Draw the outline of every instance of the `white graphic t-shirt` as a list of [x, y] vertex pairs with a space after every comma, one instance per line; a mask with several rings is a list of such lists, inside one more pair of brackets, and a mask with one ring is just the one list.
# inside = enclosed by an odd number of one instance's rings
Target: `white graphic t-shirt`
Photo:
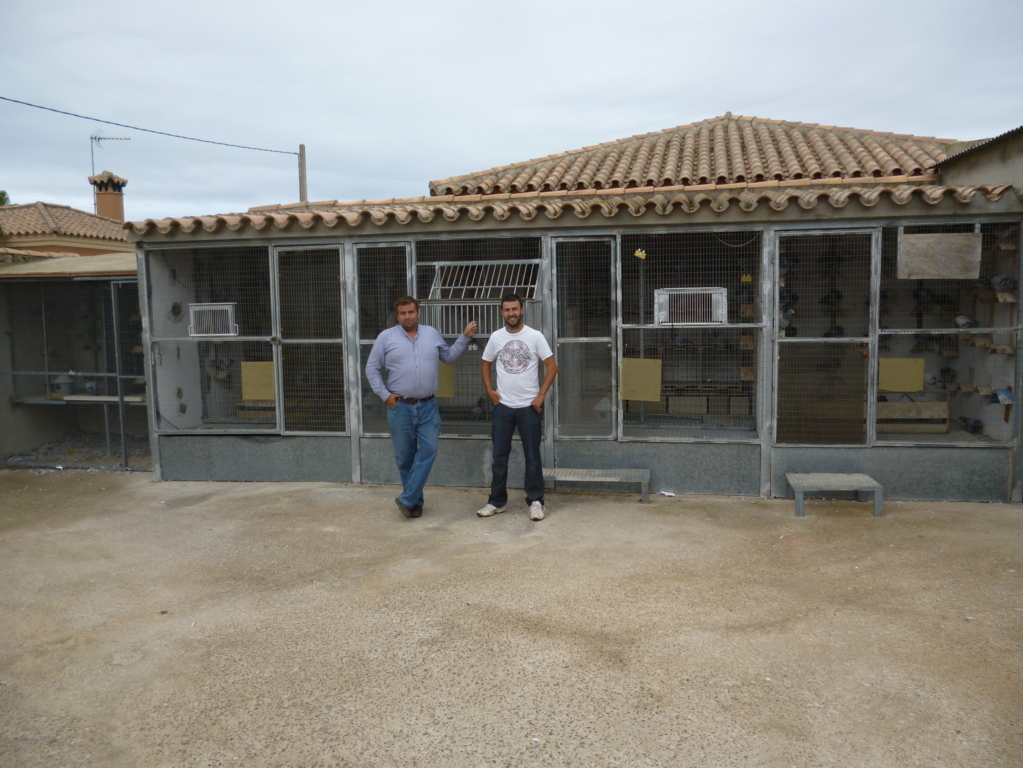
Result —
[[501, 404], [513, 408], [529, 407], [539, 392], [540, 380], [538, 373], [540, 362], [552, 356], [552, 350], [541, 332], [524, 325], [518, 333], [511, 333], [504, 327], [494, 332], [489, 339], [482, 357], [484, 361], [495, 362], [496, 375], [496, 388], [501, 397]]

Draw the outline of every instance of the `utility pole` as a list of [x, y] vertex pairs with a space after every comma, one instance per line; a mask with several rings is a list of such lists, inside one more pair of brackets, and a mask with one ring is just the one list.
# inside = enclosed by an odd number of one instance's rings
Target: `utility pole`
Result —
[[300, 144], [298, 156], [299, 170], [299, 194], [301, 202], [308, 202], [307, 187], [306, 162], [306, 153], [304, 144]]

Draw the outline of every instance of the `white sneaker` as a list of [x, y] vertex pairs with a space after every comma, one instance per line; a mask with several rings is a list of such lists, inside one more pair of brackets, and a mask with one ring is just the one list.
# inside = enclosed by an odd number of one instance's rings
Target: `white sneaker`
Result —
[[530, 503], [530, 519], [533, 521], [542, 521], [545, 517], [545, 509], [543, 504], [538, 500]]
[[497, 507], [489, 503], [482, 508], [478, 510], [476, 514], [481, 517], [488, 517], [504, 512], [504, 507]]

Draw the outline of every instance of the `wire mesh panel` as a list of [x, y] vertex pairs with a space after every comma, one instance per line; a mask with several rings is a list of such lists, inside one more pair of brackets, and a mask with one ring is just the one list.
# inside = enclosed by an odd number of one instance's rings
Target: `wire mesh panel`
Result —
[[[113, 282], [115, 316], [114, 321], [117, 337], [115, 345], [108, 345], [108, 370], [116, 370], [120, 375], [122, 393], [126, 395], [142, 395], [146, 393], [145, 360], [142, 333], [142, 320], [139, 305], [139, 287], [136, 281]], [[111, 359], [115, 350], [119, 357], [118, 362]]]
[[344, 334], [340, 249], [336, 248], [311, 250], [281, 250], [277, 252], [280, 310], [280, 331], [282, 340], [341, 340]]
[[167, 340], [154, 343], [153, 361], [158, 393], [156, 412], [158, 429], [162, 431], [277, 431], [276, 392], [272, 344], [268, 341], [200, 340]]
[[865, 444], [867, 435], [865, 419], [867, 396], [867, 357], [865, 344], [850, 342], [792, 342], [778, 344], [777, 428], [776, 443], [784, 444]]
[[[1003, 224], [984, 224], [978, 233], [974, 224], [939, 225], [904, 227], [901, 238], [896, 227], [885, 228], [883, 236], [880, 324], [882, 329], [925, 329], [986, 327], [1013, 327], [1018, 293], [1019, 256], [1019, 225]], [[980, 258], [965, 278], [962, 259], [950, 260], [952, 256], [972, 242], [977, 251], [969, 255]], [[913, 258], [920, 259], [931, 268], [927, 272], [932, 275], [950, 274], [957, 277], [914, 279], [903, 276], [913, 273]]]
[[583, 437], [612, 438], [615, 430], [614, 407], [615, 402], [614, 379], [615, 362], [611, 341], [576, 342], [558, 343], [557, 354], [559, 391], [557, 429], [559, 438], [578, 438]]
[[46, 435], [55, 435], [62, 426], [64, 433], [60, 439], [37, 448], [10, 461], [75, 466], [144, 468], [150, 464], [146, 433], [144, 372], [137, 284], [132, 281], [91, 280], [87, 281], [52, 280], [12, 283], [3, 287], [9, 303], [12, 374], [15, 400], [35, 406], [61, 406], [60, 410], [48, 413]]
[[266, 247], [226, 247], [152, 251], [147, 255], [152, 336], [157, 339], [188, 338], [192, 305], [233, 304], [238, 335], [244, 337], [269, 337], [271, 329], [270, 277], [268, 251]]
[[[621, 385], [624, 409], [622, 434], [626, 437], [638, 439], [720, 438], [750, 438], [756, 435], [756, 394], [757, 366], [755, 330], [740, 328], [674, 328], [670, 329], [623, 329]], [[628, 399], [630, 392], [639, 389], [648, 391], [642, 398]]]
[[416, 294], [421, 302], [421, 322], [437, 328], [449, 344], [454, 342], [470, 320], [477, 320], [479, 330], [468, 349], [453, 366], [441, 365], [442, 381], [437, 401], [442, 415], [442, 436], [490, 436], [490, 404], [480, 381], [481, 356], [490, 334], [504, 324], [499, 312], [501, 295], [513, 291], [525, 300], [525, 323], [536, 327], [541, 320], [537, 289], [542, 251], [540, 238], [472, 238], [417, 241], [415, 245], [416, 261]]
[[441, 388], [438, 392], [437, 400], [442, 419], [442, 434], [448, 436], [475, 437], [490, 436], [491, 404], [482, 386], [480, 375], [483, 350], [486, 344], [485, 340], [476, 341], [474, 337], [468, 348], [453, 366], [441, 364]]
[[1012, 331], [971, 330], [954, 333], [923, 331], [911, 334], [883, 333], [879, 335], [879, 373], [876, 430], [877, 442], [930, 443], [1010, 442], [1014, 440], [1010, 405], [1014, 388], [1017, 333]]
[[344, 432], [346, 428], [346, 416], [345, 377], [343, 364], [344, 352], [342, 343], [318, 343], [314, 344], [283, 344], [281, 350], [282, 380], [283, 384], [284, 430], [294, 432]]
[[777, 298], [779, 335], [785, 338], [830, 338], [867, 337], [869, 333], [869, 313], [871, 254], [871, 234], [819, 234], [781, 237], [779, 241]]
[[403, 245], [390, 246], [357, 246], [356, 251], [359, 315], [359, 341], [371, 343], [381, 331], [395, 323], [394, 303], [400, 296], [409, 295], [407, 247]]
[[612, 242], [604, 240], [582, 240], [578, 241], [559, 241], [556, 246], [557, 332], [559, 340], [583, 338], [611, 340], [614, 332], [614, 292], [612, 278]]
[[[161, 249], [147, 253], [149, 303], [153, 343], [152, 353], [158, 429], [162, 431], [278, 431], [280, 425], [276, 413], [276, 373], [271, 339], [274, 313], [271, 297], [269, 252], [266, 247], [229, 246], [175, 250]], [[224, 337], [215, 333], [188, 336], [191, 305], [232, 304], [238, 337]]]
[[723, 290], [728, 323], [753, 323], [760, 319], [759, 292], [762, 235], [756, 231], [681, 233], [622, 236], [622, 321], [627, 325], [656, 323], [655, 291], [662, 289], [718, 288]]
[[[539, 260], [542, 256], [542, 241], [536, 237], [496, 237], [492, 238], [459, 238], [420, 240], [416, 244], [416, 259], [418, 264], [441, 262], [474, 261]], [[419, 274], [420, 283], [417, 288], [419, 297], [426, 296], [429, 291], [429, 284], [432, 280], [432, 273]]]
[[356, 246], [356, 260], [359, 312], [359, 329], [362, 423], [363, 434], [370, 435], [389, 434], [386, 414], [386, 406], [372, 390], [365, 375], [365, 366], [373, 343], [380, 332], [395, 324], [394, 302], [401, 296], [409, 295], [408, 249], [406, 245], [366, 246]]
[[559, 372], [556, 382], [558, 393], [557, 435], [561, 438], [571, 437], [612, 438], [616, 428], [615, 413], [616, 394], [615, 381], [615, 357], [612, 336], [614, 305], [612, 270], [613, 243], [609, 240], [567, 240], [556, 242], [557, 345], [556, 349]]
[[47, 398], [49, 382], [46, 351], [46, 329], [42, 285], [37, 283], [10, 283], [4, 286], [9, 313], [11, 356], [11, 368], [13, 376], [13, 394], [16, 399]]
[[[341, 273], [341, 254], [338, 248], [278, 250], [276, 254], [277, 264], [281, 351], [280, 360], [283, 389], [283, 428], [285, 432], [344, 432], [346, 428], [346, 379], [344, 365], [344, 308]], [[320, 339], [328, 343], [312, 343]]]

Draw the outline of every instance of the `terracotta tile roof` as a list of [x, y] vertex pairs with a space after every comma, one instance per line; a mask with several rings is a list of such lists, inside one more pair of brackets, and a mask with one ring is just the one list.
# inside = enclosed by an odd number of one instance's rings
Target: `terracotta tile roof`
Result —
[[56, 235], [118, 241], [126, 241], [126, 235], [120, 222], [105, 218], [70, 207], [41, 202], [20, 205], [0, 206], [0, 237], [15, 236]]
[[725, 116], [461, 176], [430, 182], [430, 195], [462, 195], [687, 186], [775, 181], [783, 183], [808, 179], [859, 179], [864, 183], [891, 176], [927, 176], [929, 168], [947, 157], [945, 149], [953, 140], [736, 116]]
[[527, 222], [542, 214], [552, 221], [568, 213], [583, 220], [596, 212], [608, 219], [623, 211], [637, 217], [649, 212], [665, 216], [675, 211], [693, 214], [706, 207], [718, 213], [734, 208], [746, 214], [765, 207], [778, 212], [795, 205], [806, 211], [825, 204], [837, 210], [853, 203], [869, 208], [885, 200], [902, 206], [916, 199], [934, 206], [948, 199], [966, 205], [978, 199], [996, 202], [1012, 188], [1008, 186], [946, 186], [937, 184], [937, 176], [911, 178], [902, 176], [874, 180], [866, 185], [859, 179], [800, 180], [783, 184], [773, 181], [755, 183], [661, 188], [615, 189], [577, 193], [562, 191], [481, 196], [440, 196], [353, 202], [328, 201], [259, 207], [244, 213], [131, 222], [125, 225], [137, 235], [183, 234], [199, 236], [224, 230], [242, 233], [321, 227], [327, 228], [442, 221], [480, 222], [489, 218], [504, 222], [515, 217]]

